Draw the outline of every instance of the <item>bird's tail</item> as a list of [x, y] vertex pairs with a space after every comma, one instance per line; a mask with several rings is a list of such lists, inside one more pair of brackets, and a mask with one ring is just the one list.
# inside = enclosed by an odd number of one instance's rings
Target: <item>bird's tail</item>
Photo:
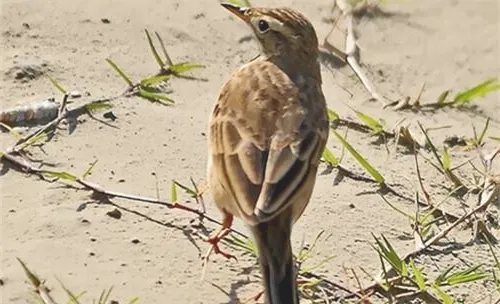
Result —
[[268, 304], [298, 304], [299, 300], [297, 290], [295, 269], [292, 252], [290, 238], [292, 226], [291, 219], [283, 214], [281, 214], [267, 222], [260, 223], [252, 227], [252, 232], [259, 251], [259, 260], [267, 301]]

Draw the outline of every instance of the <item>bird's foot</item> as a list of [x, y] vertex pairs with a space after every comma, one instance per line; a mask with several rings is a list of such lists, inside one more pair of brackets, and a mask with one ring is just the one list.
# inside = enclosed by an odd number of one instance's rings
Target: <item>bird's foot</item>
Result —
[[228, 228], [222, 228], [216, 235], [206, 238], [202, 239], [206, 242], [211, 244], [211, 246], [209, 250], [205, 256], [205, 260], [208, 260], [208, 258], [212, 252], [212, 251], [223, 256], [227, 259], [233, 259], [237, 260], [235, 256], [224, 251], [220, 249], [219, 244], [219, 243], [226, 235], [230, 233], [230, 229]]

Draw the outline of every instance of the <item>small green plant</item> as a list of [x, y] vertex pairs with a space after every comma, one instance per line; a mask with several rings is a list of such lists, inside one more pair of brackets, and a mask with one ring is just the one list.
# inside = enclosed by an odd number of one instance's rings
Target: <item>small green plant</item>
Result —
[[192, 186], [191, 187], [183, 185], [175, 180], [172, 180], [171, 193], [171, 201], [173, 202], [177, 202], [177, 187], [181, 188], [187, 194], [192, 198], [198, 201], [198, 200], [202, 199], [205, 190], [204, 187], [200, 188], [191, 176], [190, 181]]
[[62, 87], [55, 79], [48, 75], [46, 75], [47, 77], [51, 82], [56, 89], [63, 94], [67, 94], [67, 90]]
[[477, 134], [475, 126], [473, 124], [473, 139], [472, 137], [469, 141], [469, 145], [474, 146], [472, 147], [478, 148], [484, 145], [484, 139], [488, 129], [490, 121], [490, 118], [487, 118], [485, 125], [483, 128], [483, 129], [479, 135]]
[[432, 161], [421, 154], [428, 162], [442, 174], [457, 187], [461, 187], [466, 188], [462, 181], [455, 175], [453, 171], [459, 167], [451, 168], [451, 156], [446, 146], [444, 148], [442, 156], [440, 156], [438, 151], [436, 147], [431, 140], [427, 130], [426, 130], [419, 121], [418, 125], [420, 129], [424, 135], [426, 140], [426, 145], [434, 156], [437, 162], [437, 164]]
[[375, 181], [381, 185], [385, 183], [385, 180], [383, 176], [358, 152], [347, 140], [342, 137], [339, 133], [332, 129], [331, 131], [332, 131], [336, 138], [350, 153], [367, 172], [373, 177]]
[[[21, 259], [17, 258], [27, 277], [30, 283], [35, 290], [33, 293], [34, 299], [36, 303], [43, 304], [54, 304], [58, 303], [50, 294], [50, 290], [46, 287], [45, 282], [38, 277], [35, 273], [33, 273]], [[70, 289], [66, 288], [64, 284], [59, 280], [61, 287], [65, 292], [68, 298], [68, 300], [64, 303], [73, 304], [84, 304], [81, 300], [85, 294], [85, 291], [78, 294], [73, 293]], [[103, 290], [97, 300], [93, 300], [92, 303], [97, 304], [112, 304], [118, 301], [110, 300], [110, 296], [113, 289], [111, 286], [111, 288]], [[138, 297], [134, 297], [126, 303], [133, 304], [138, 303], [139, 299]]]
[[360, 120], [371, 129], [373, 134], [376, 135], [382, 135], [387, 132], [385, 132], [383, 122], [370, 116], [369, 115], [351, 108], [355, 113]]
[[493, 78], [485, 81], [471, 88], [458, 93], [454, 98], [452, 102], [452, 106], [461, 106], [467, 104], [476, 99], [484, 96], [492, 92], [500, 90], [500, 84], [499, 79]]
[[[457, 266], [452, 266], [441, 272], [434, 280], [430, 280], [428, 276], [423, 272], [423, 268], [418, 267], [411, 255], [403, 257], [398, 254], [386, 237], [383, 234], [380, 239], [373, 235], [376, 244], [372, 246], [379, 255], [382, 264], [383, 274], [383, 278], [377, 282], [385, 291], [390, 292], [394, 289], [394, 291], [402, 289], [407, 290], [415, 290], [415, 296], [425, 293], [433, 297], [437, 297], [445, 303], [455, 303], [454, 298], [442, 289], [445, 287], [454, 286], [484, 280], [490, 276], [481, 270], [482, 265], [476, 265], [452, 272]], [[384, 264], [386, 261], [391, 267], [390, 272]]]
[[437, 99], [436, 103], [427, 105], [430, 106], [443, 107], [445, 106], [460, 107], [468, 104], [473, 101], [490, 93], [500, 90], [500, 84], [499, 79], [493, 78], [482, 82], [473, 87], [460, 92], [455, 95], [453, 99], [447, 101], [451, 91], [450, 90], [446, 90], [441, 93]]
[[148, 42], [149, 46], [153, 54], [153, 56], [160, 68], [160, 73], [152, 77], [164, 77], [161, 81], [165, 81], [169, 78], [167, 76], [171, 75], [179, 77], [184, 73], [197, 69], [204, 68], [205, 66], [200, 64], [185, 62], [174, 64], [171, 58], [168, 54], [163, 40], [159, 34], [155, 31], [155, 35], [161, 47], [162, 52], [165, 58], [166, 59], [161, 58], [154, 44], [149, 31], [145, 28], [145, 32]]
[[327, 148], [329, 147], [325, 147], [324, 152], [323, 150], [322, 158], [326, 163], [329, 166], [333, 167], [337, 167], [340, 163], [339, 159], [334, 155], [332, 151]]
[[108, 58], [106, 60], [122, 79], [127, 83], [128, 87], [127, 91], [132, 93], [132, 95], [136, 95], [153, 102], [157, 102], [166, 105], [170, 105], [175, 102], [165, 94], [160, 93], [157, 85], [161, 83], [169, 80], [171, 76], [187, 78], [183, 74], [192, 70], [203, 68], [205, 67], [203, 65], [194, 63], [186, 62], [174, 64], [167, 52], [163, 40], [159, 34], [155, 32], [156, 37], [163, 53], [164, 59], [160, 56], [158, 51], [148, 30], [145, 28], [145, 32], [149, 47], [155, 60], [159, 66], [160, 70], [157, 74], [147, 77], [135, 84], [131, 79], [115, 62]]
[[153, 85], [166, 80], [170, 77], [169, 75], [159, 76], [154, 76], [141, 80], [138, 84], [134, 84], [132, 81], [118, 65], [110, 59], [105, 59], [110, 65], [121, 77], [127, 84], [129, 86], [128, 91], [133, 92], [133, 94], [141, 97], [153, 102], [158, 102], [165, 105], [169, 105], [175, 102], [167, 96], [163, 94], [159, 94], [156, 89]]

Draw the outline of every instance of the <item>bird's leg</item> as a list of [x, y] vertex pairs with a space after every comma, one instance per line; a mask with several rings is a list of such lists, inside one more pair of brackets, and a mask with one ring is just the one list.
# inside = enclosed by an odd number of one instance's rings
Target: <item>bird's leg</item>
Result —
[[221, 229], [217, 231], [214, 235], [209, 237], [203, 240], [212, 245], [205, 257], [206, 261], [213, 250], [216, 254], [220, 254], [228, 259], [232, 258], [236, 259], [236, 257], [223, 251], [219, 248], [218, 244], [224, 237], [230, 233], [233, 220], [233, 215], [223, 211], [223, 220]]

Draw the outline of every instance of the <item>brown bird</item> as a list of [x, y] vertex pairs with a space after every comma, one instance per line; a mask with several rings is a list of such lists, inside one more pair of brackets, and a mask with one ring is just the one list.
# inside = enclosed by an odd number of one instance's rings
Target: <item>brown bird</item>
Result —
[[261, 55], [236, 71], [223, 86], [209, 122], [209, 142], [208, 179], [215, 203], [223, 215], [223, 229], [210, 240], [216, 252], [220, 252], [216, 243], [228, 233], [234, 216], [241, 218], [250, 228], [259, 252], [259, 258], [267, 302], [271, 304], [291, 304], [299, 302], [296, 284], [296, 277], [290, 238], [293, 225], [302, 214], [310, 199], [314, 186], [318, 166], [328, 135], [328, 120], [325, 99], [322, 92], [317, 36], [312, 25], [300, 12], [287, 8], [245, 8], [223, 3], [224, 7], [240, 18], [251, 27], [261, 47]]

